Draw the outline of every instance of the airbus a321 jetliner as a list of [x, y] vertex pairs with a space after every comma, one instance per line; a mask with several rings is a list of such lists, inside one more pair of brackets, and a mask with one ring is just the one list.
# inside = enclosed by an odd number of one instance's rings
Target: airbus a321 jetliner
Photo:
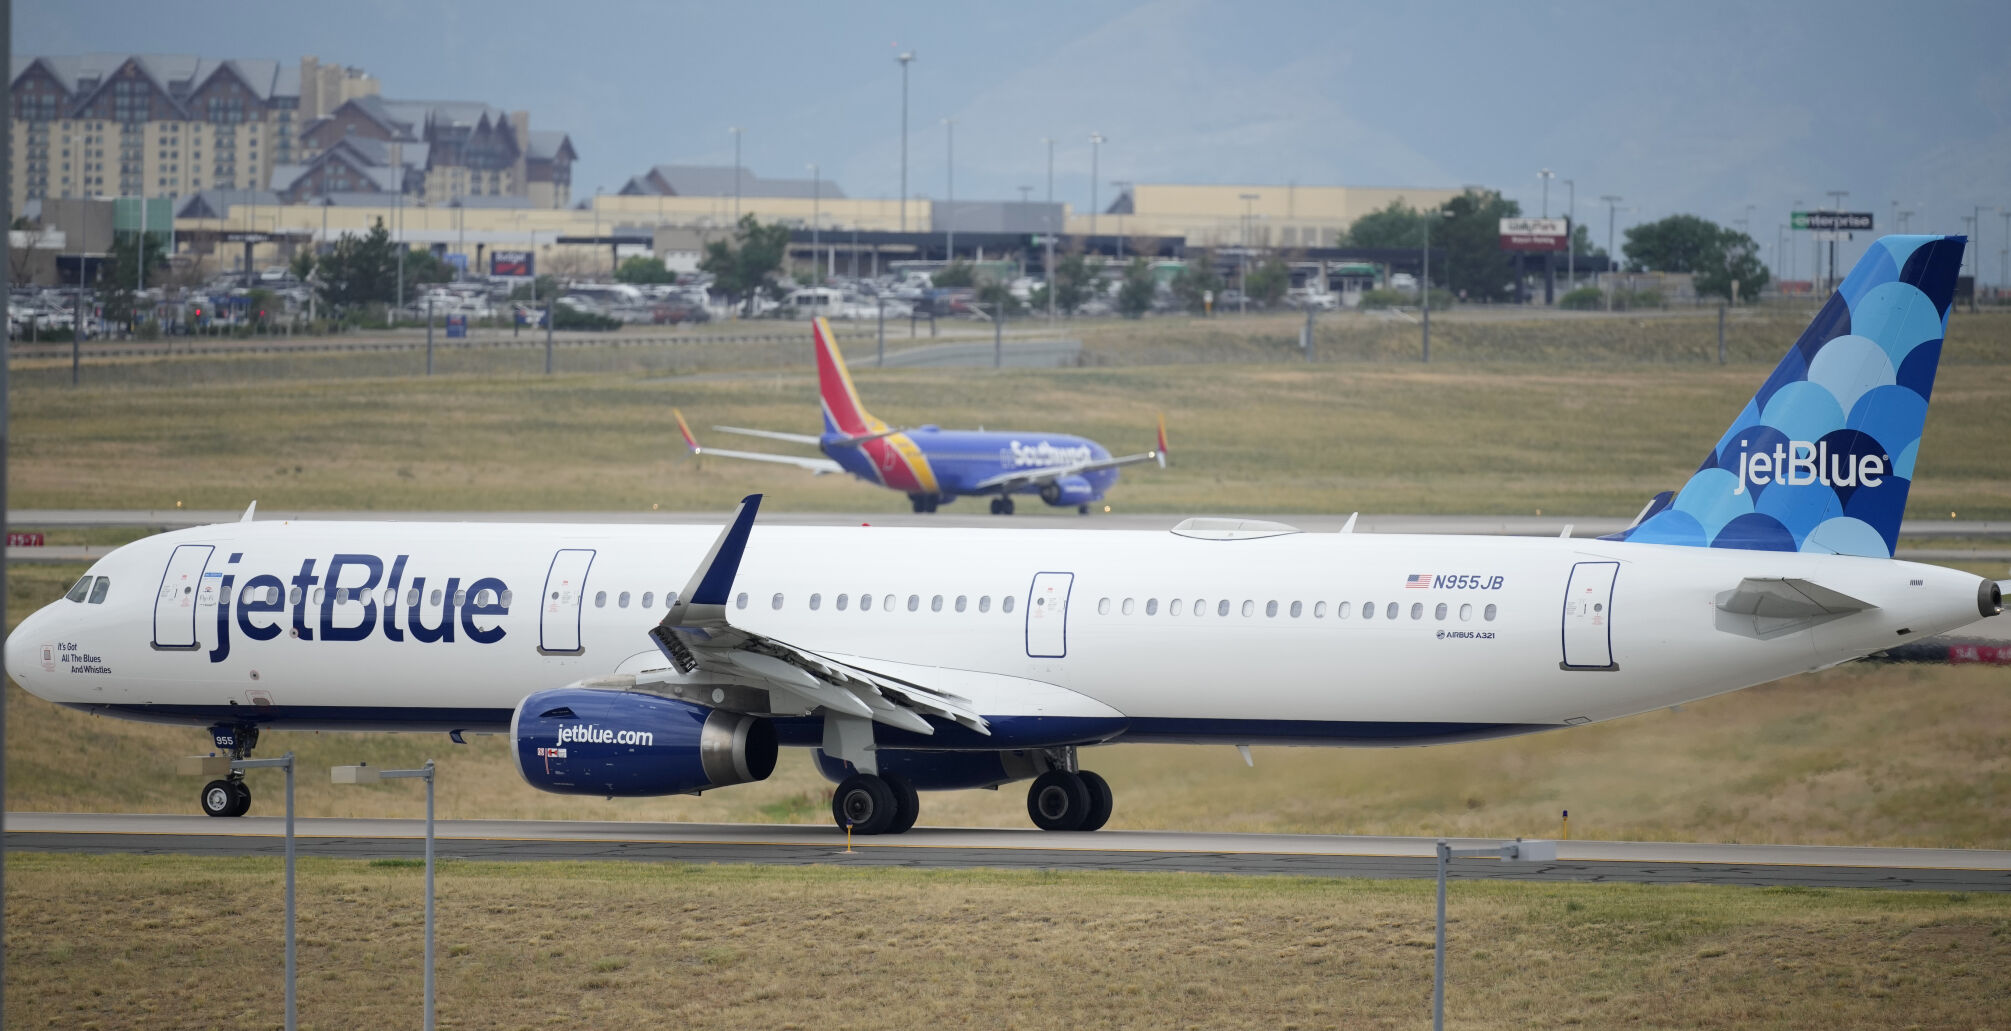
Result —
[[[782, 745], [814, 748], [822, 772], [838, 781], [833, 817], [863, 833], [902, 832], [917, 819], [916, 792], [1030, 781], [1028, 812], [1043, 829], [1095, 830], [1111, 815], [1111, 788], [1077, 761], [1085, 746], [1134, 741], [1235, 744], [1386, 745], [1463, 741], [1613, 719], [1831, 665], [2000, 612], [2003, 582], [1891, 558], [1915, 462], [1964, 238], [1899, 235], [1878, 240], [1674, 497], [1660, 497], [1630, 529], [1604, 540], [1301, 533], [1279, 524], [1193, 519], [1168, 532], [773, 526], [756, 523], [757, 497], [746, 500], [726, 527], [244, 521], [168, 533], [126, 545], [99, 561], [66, 597], [29, 616], [6, 642], [6, 670], [34, 695], [103, 715], [209, 727], [218, 746], [243, 757], [268, 728], [506, 733], [523, 778], [545, 791], [603, 796], [680, 794], [767, 778]], [[222, 780], [203, 789], [205, 812], [236, 816], [250, 801], [242, 782]]]
[[1158, 450], [1116, 457], [1094, 441], [1070, 435], [1035, 432], [943, 430], [931, 424], [905, 431], [892, 428], [865, 410], [825, 318], [818, 317], [812, 325], [825, 430], [822, 436], [720, 426], [715, 430], [818, 447], [828, 457], [816, 458], [700, 447], [680, 413], [674, 413], [687, 446], [692, 453], [793, 465], [819, 474], [845, 472], [874, 484], [908, 494], [914, 512], [931, 512], [960, 496], [989, 496], [992, 515], [1014, 513], [1014, 495], [1034, 494], [1051, 507], [1074, 507], [1086, 515], [1092, 502], [1100, 501], [1116, 482], [1120, 466], [1156, 460], [1164, 467], [1166, 442], [1163, 418], [1158, 429]]

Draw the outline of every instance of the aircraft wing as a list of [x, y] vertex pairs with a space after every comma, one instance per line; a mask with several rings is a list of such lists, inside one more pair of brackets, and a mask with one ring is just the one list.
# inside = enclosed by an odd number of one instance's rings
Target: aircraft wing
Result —
[[1045, 484], [1067, 476], [1161, 459], [1158, 451], [1147, 452], [1070, 464], [1011, 471], [982, 480], [965, 489], [965, 493], [983, 493], [996, 490], [1009, 490]]
[[716, 431], [810, 445], [815, 446], [821, 443], [820, 437], [811, 435], [775, 431], [714, 425], [712, 429]]
[[[966, 697], [880, 672], [734, 626], [726, 614], [733, 583], [762, 496], [753, 494], [744, 501], [672, 607], [649, 634], [672, 668], [638, 674], [635, 683], [640, 690], [694, 683], [750, 688], [790, 698], [802, 712], [821, 708], [922, 734], [933, 734], [935, 728], [921, 717], [934, 716], [989, 735], [988, 724]], [[777, 709], [771, 699], [764, 708]]]
[[[815, 458], [708, 448], [701, 447], [696, 441], [680, 412], [672, 410], [688, 449], [695, 455], [707, 455], [790, 465], [805, 469], [819, 475], [844, 472], [843, 467], [829, 458]], [[769, 431], [729, 430], [754, 435], [775, 437], [779, 439], [794, 439], [797, 435], [778, 434]], [[815, 443], [817, 438], [805, 437], [801, 439]]]

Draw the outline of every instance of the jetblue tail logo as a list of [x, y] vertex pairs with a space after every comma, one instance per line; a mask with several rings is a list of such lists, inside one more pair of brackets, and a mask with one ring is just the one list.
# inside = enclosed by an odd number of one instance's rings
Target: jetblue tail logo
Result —
[[1890, 557], [1896, 544], [1966, 239], [1959, 236], [1889, 236], [1876, 240], [1669, 506], [1611, 539], [1690, 546], [1812, 552]]

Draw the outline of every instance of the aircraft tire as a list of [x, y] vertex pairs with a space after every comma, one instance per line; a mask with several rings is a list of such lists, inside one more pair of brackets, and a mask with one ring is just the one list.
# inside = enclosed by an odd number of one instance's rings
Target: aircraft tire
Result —
[[[199, 796], [199, 804], [205, 815], [216, 818], [226, 818], [241, 815], [241, 811], [237, 808], [239, 797], [237, 789], [232, 780], [218, 779], [205, 784]], [[248, 804], [248, 793], [245, 797]]]
[[840, 829], [850, 826], [854, 833], [862, 835], [877, 835], [887, 832], [898, 817], [898, 804], [894, 790], [880, 777], [867, 774], [852, 774], [837, 787], [832, 802], [833, 817]]
[[1005, 515], [1012, 515], [1015, 511], [1015, 505], [1013, 499], [1009, 496], [1000, 498], [1001, 504], [1001, 512]]
[[1036, 826], [1046, 831], [1073, 831], [1081, 829], [1090, 811], [1091, 801], [1089, 790], [1082, 777], [1064, 770], [1051, 770], [1035, 779], [1028, 791], [1028, 813]]
[[1090, 506], [1087, 504], [1082, 504], [1078, 506], [1078, 514], [1083, 515], [1089, 514], [1090, 510]]
[[926, 501], [922, 495], [916, 494], [909, 495], [913, 512], [917, 514], [927, 512]]
[[994, 515], [999, 515], [1003, 514], [1003, 506], [1001, 498], [993, 498], [990, 502], [990, 513]]
[[1114, 800], [1113, 792], [1107, 781], [1096, 773], [1084, 770], [1078, 774], [1090, 794], [1090, 807], [1080, 828], [1084, 832], [1099, 830], [1106, 824], [1113, 810]]
[[895, 818], [885, 833], [900, 834], [912, 829], [919, 816], [919, 797], [917, 791], [907, 779], [895, 774], [888, 774], [882, 778], [893, 792], [896, 803]]
[[241, 779], [231, 781], [237, 799], [230, 814], [232, 816], [244, 816], [252, 806], [252, 794], [246, 782]]

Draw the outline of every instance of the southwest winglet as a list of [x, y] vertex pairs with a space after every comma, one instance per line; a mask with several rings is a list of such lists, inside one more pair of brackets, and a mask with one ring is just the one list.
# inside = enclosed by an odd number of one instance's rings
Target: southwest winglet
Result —
[[690, 452], [694, 454], [700, 454], [701, 450], [679, 409], [673, 408], [673, 414], [683, 438]]

